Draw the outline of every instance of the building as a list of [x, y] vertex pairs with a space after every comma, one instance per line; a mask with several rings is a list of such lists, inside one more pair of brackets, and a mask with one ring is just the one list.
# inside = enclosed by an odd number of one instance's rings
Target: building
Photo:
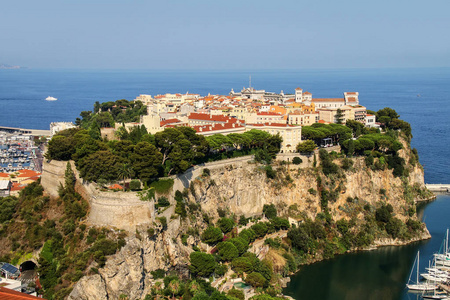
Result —
[[76, 128], [76, 126], [71, 122], [52, 122], [50, 125], [50, 132], [51, 136], [55, 135], [58, 131], [64, 130], [72, 128]]
[[301, 126], [285, 124], [269, 123], [263, 124], [246, 124], [246, 131], [249, 131], [253, 129], [261, 130], [269, 133], [273, 135], [279, 134], [282, 137], [283, 141], [280, 149], [280, 153], [291, 153], [296, 152], [296, 147], [301, 141]]

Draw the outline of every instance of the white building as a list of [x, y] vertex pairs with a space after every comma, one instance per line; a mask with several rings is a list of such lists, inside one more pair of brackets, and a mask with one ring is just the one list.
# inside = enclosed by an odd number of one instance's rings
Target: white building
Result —
[[76, 128], [76, 126], [71, 122], [52, 122], [50, 125], [50, 132], [51, 136], [55, 135], [58, 131], [64, 130], [72, 128]]

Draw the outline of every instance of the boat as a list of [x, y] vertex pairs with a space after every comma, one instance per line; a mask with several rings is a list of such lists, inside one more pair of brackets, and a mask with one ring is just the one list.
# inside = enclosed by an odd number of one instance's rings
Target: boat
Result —
[[[412, 268], [408, 282], [406, 285], [409, 290], [416, 291], [432, 291], [437, 289], [437, 285], [428, 283], [429, 282], [420, 282], [419, 279], [419, 262], [420, 252], [418, 251], [417, 255]], [[411, 277], [414, 271], [414, 266], [416, 265], [417, 266], [416, 275], [416, 279], [415, 283], [410, 284], [411, 280]]]
[[57, 99], [57, 98], [50, 96], [49, 96], [44, 100], [49, 101], [56, 101]]

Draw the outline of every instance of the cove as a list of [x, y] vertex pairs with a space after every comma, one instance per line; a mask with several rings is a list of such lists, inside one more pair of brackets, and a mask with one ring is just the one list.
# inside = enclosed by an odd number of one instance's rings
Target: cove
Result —
[[421, 271], [425, 271], [426, 264], [433, 254], [438, 251], [445, 234], [445, 230], [450, 226], [450, 195], [438, 195], [435, 201], [422, 205], [418, 212], [433, 237], [429, 240], [417, 242], [403, 246], [388, 246], [369, 251], [362, 251], [339, 255], [332, 259], [301, 267], [299, 272], [291, 277], [291, 281], [282, 293], [297, 299], [331, 299], [335, 300], [370, 299], [396, 300], [401, 299], [422, 299], [418, 294], [408, 293], [405, 287], [416, 254], [420, 249]]

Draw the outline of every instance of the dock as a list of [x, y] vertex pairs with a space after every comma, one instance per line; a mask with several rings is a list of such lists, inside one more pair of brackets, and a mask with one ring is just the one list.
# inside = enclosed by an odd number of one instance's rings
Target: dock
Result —
[[450, 193], [450, 184], [425, 184], [428, 190], [432, 191], [430, 192], [435, 192]]
[[11, 133], [17, 133], [26, 135], [41, 136], [50, 136], [50, 130], [29, 129], [1, 126], [0, 126], [0, 131]]
[[439, 283], [438, 285], [440, 289], [446, 292], [446, 293], [450, 293], [450, 286], [445, 284]]

